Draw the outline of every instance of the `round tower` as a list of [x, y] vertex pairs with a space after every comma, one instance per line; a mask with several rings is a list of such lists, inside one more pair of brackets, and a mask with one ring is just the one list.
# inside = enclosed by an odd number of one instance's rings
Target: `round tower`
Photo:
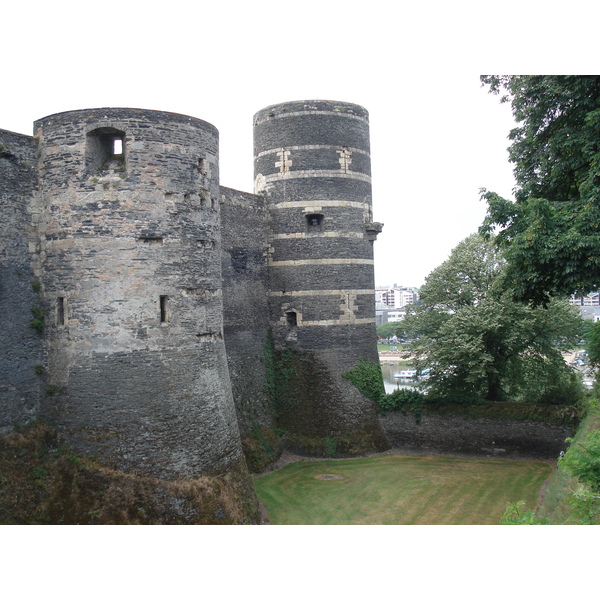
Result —
[[256, 114], [254, 120], [255, 191], [266, 196], [270, 217], [270, 234], [268, 258], [270, 289], [270, 314], [275, 350], [302, 358], [286, 371], [293, 374], [294, 383], [286, 393], [288, 397], [278, 416], [281, 425], [301, 436], [356, 436], [358, 443], [381, 447], [385, 442], [378, 425], [374, 403], [362, 395], [342, 375], [356, 366], [360, 360], [377, 363], [374, 296], [373, 242], [382, 225], [372, 222], [370, 155], [368, 113], [364, 108], [350, 103], [328, 101], [297, 101], [267, 107]]
[[42, 267], [41, 290], [49, 310], [45, 317], [49, 381], [49, 412], [74, 450], [106, 460], [125, 470], [167, 478], [192, 477], [207, 473], [220, 473], [243, 461], [222, 336], [222, 312], [219, 211], [218, 132], [211, 124], [187, 116], [156, 111], [106, 108], [59, 113], [36, 121], [34, 128], [39, 141], [42, 202], [39, 254]]

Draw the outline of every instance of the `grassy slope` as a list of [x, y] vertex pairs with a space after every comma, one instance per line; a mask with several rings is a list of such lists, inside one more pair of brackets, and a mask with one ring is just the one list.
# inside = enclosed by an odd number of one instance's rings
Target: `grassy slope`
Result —
[[[577, 479], [571, 476], [559, 468], [552, 476], [545, 491], [543, 501], [536, 512], [536, 520], [540, 520], [552, 524], [567, 524], [571, 521], [573, 516], [568, 504], [568, 498], [577, 487], [578, 485]], [[576, 441], [582, 441], [589, 432], [600, 428], [600, 409], [596, 400], [585, 419], [582, 422], [578, 430], [573, 439]]]
[[[525, 499], [527, 507], [533, 508], [537, 505], [540, 488], [551, 473], [551, 468], [544, 463], [470, 459], [429, 456], [385, 455], [361, 459], [294, 463], [277, 472], [256, 478], [254, 482], [258, 497], [266, 505], [272, 524], [497, 524], [502, 516], [507, 504], [517, 498]], [[323, 474], [336, 476], [344, 479], [318, 479]]]
[[259, 520], [258, 504], [253, 493], [251, 480], [243, 465], [224, 476], [203, 476], [192, 479], [166, 480], [128, 474], [103, 466], [92, 459], [81, 457], [57, 446], [57, 438], [55, 429], [41, 423], [35, 423], [30, 426], [0, 438], [0, 525], [42, 524], [232, 524], [255, 523]]

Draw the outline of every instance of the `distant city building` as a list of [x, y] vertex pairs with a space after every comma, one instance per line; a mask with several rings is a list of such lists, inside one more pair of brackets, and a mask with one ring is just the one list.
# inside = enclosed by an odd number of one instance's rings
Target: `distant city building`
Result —
[[405, 314], [405, 309], [384, 309], [376, 308], [376, 325], [381, 325], [385, 323], [392, 322], [396, 322], [400, 321], [404, 318]]
[[594, 322], [600, 321], [600, 306], [580, 306], [581, 317], [585, 320], [590, 320]]
[[580, 309], [581, 317], [585, 320], [591, 320], [594, 322], [600, 321], [600, 292], [596, 291], [583, 296], [572, 295], [569, 299], [569, 304], [576, 306]]
[[376, 316], [376, 324], [379, 325], [390, 322], [395, 322], [400, 321], [404, 318], [406, 307], [413, 304], [418, 301], [419, 297], [417, 288], [406, 287], [395, 284], [391, 287], [385, 286], [376, 287], [375, 292]]
[[418, 299], [418, 292], [416, 288], [411, 288], [399, 286], [395, 283], [393, 287], [376, 287], [375, 292], [375, 296], [376, 308], [382, 310], [388, 308], [404, 308], [409, 305], [415, 303]]
[[597, 292], [591, 292], [585, 296], [581, 297], [581, 296], [572, 295], [569, 300], [570, 304], [578, 306], [600, 306], [600, 292], [596, 291]]

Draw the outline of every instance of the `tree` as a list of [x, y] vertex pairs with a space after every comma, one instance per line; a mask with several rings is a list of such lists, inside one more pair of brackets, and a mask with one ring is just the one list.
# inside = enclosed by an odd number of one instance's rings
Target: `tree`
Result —
[[391, 337], [395, 335], [398, 329], [402, 322], [397, 321], [395, 322], [388, 322], [377, 326], [376, 329], [377, 334], [379, 337], [386, 338]]
[[[573, 476], [579, 478], [580, 482], [587, 484], [595, 494], [600, 493], [600, 429], [589, 432], [583, 442], [576, 442], [571, 445], [559, 462], [560, 467], [565, 470]], [[574, 442], [571, 438], [569, 441]]]
[[480, 231], [487, 234], [497, 232], [496, 242], [504, 248], [507, 265], [501, 284], [503, 289], [510, 290], [514, 299], [546, 305], [551, 296], [565, 296], [575, 293], [583, 294], [597, 289], [600, 281], [600, 76], [492, 76], [481, 76], [481, 81], [494, 94], [504, 93], [500, 102], [511, 102], [514, 119], [520, 125], [510, 132], [509, 160], [515, 165], [514, 172], [516, 181], [515, 202], [510, 202], [492, 191], [482, 190], [482, 198], [488, 202], [488, 213]]
[[596, 368], [600, 366], [600, 321], [590, 324], [586, 338], [586, 348], [588, 356], [588, 360], [591, 366]]
[[430, 374], [427, 381], [431, 396], [446, 400], [466, 402], [507, 400], [512, 399], [558, 403], [573, 401], [573, 389], [578, 389], [571, 370], [564, 361], [561, 350], [572, 349], [579, 335], [582, 321], [576, 309], [565, 301], [551, 300], [546, 309], [513, 302], [509, 296], [494, 293], [495, 283], [506, 265], [501, 251], [493, 241], [475, 233], [461, 242], [452, 252], [449, 258], [429, 275], [420, 291], [421, 305], [410, 307], [403, 323], [417, 370]]

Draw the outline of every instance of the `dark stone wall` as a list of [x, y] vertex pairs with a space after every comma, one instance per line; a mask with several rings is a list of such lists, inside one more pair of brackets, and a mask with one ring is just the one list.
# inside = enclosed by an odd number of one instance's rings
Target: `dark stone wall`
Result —
[[[279, 420], [298, 435], [339, 435], [344, 432], [364, 430], [373, 424], [378, 428], [374, 404], [343, 378], [342, 374], [354, 368], [360, 358], [378, 362], [375, 326], [373, 250], [366, 226], [372, 222], [369, 126], [367, 110], [344, 102], [306, 100], [270, 106], [257, 113], [254, 120], [255, 191], [266, 196], [269, 212], [269, 239], [268, 256], [270, 320], [276, 352], [289, 348], [298, 354], [292, 387], [297, 387], [299, 398]], [[302, 368], [303, 362], [312, 364], [312, 368]]]
[[267, 213], [265, 199], [259, 196], [221, 187], [221, 218], [224, 333], [230, 375], [240, 430], [243, 438], [254, 426], [269, 427], [273, 424], [272, 410], [265, 392], [265, 372], [264, 345], [269, 331], [268, 312], [268, 287], [266, 262], [267, 238]]
[[[358, 105], [344, 102], [321, 100], [300, 100], [269, 106], [256, 113], [254, 120], [255, 127], [261, 124], [263, 132], [255, 145], [255, 156], [264, 148], [286, 147], [300, 145], [328, 144], [338, 146], [351, 146], [369, 150], [368, 121], [368, 110]], [[348, 123], [353, 120], [360, 124], [355, 127], [348, 127]], [[335, 118], [336, 115], [349, 118]], [[294, 118], [283, 118], [290, 116]]]
[[0, 374], [0, 433], [6, 433], [17, 423], [25, 423], [37, 417], [40, 409], [40, 394], [43, 387], [43, 375], [41, 371], [43, 359], [41, 335], [30, 326], [33, 316], [31, 307], [43, 309], [39, 293], [35, 288], [38, 281], [33, 262], [36, 252], [37, 235], [33, 225], [36, 213], [35, 203], [38, 183], [37, 170], [37, 141], [31, 137], [0, 130]]
[[471, 418], [443, 415], [423, 414], [419, 423], [413, 415], [404, 415], [400, 412], [390, 412], [378, 418], [393, 448], [403, 451], [435, 452], [458, 454], [515, 458], [557, 458], [560, 452], [566, 449], [565, 439], [574, 434], [574, 428], [531, 421], [520, 421], [486, 418]]
[[[272, 407], [265, 393], [265, 342], [272, 331], [279, 350], [291, 346], [315, 368], [302, 370], [299, 395], [311, 394], [309, 405], [320, 435], [378, 428], [374, 405], [340, 376], [363, 358], [376, 361], [373, 288], [373, 251], [364, 226], [372, 220], [368, 113], [360, 107], [342, 102], [308, 101], [269, 107], [256, 116], [256, 195], [219, 187], [218, 132], [211, 124], [185, 115], [126, 108], [88, 109], [50, 115], [34, 123], [35, 138], [0, 131], [0, 228], [0, 343], [1, 431], [41, 415], [56, 423], [64, 442], [75, 450], [114, 464], [117, 468], [169, 478], [224, 472], [241, 460], [240, 432], [274, 426]], [[42, 334], [31, 328], [32, 307], [46, 311]], [[288, 313], [294, 312], [298, 321], [291, 326]]]

